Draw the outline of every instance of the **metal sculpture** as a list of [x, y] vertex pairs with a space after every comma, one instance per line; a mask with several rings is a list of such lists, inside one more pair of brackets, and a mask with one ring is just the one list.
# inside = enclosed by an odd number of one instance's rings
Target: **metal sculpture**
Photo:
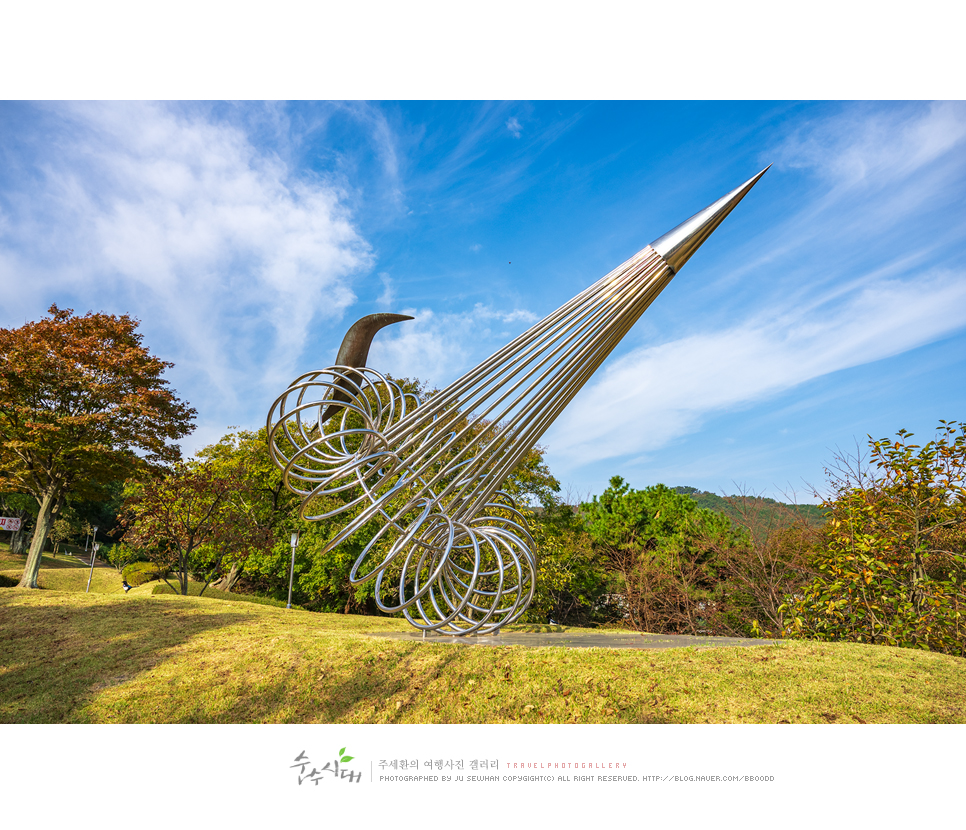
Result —
[[335, 366], [302, 375], [275, 401], [268, 415], [268, 439], [273, 461], [282, 469], [285, 485], [302, 498], [301, 517], [314, 521], [348, 513], [346, 524], [327, 542], [326, 553], [353, 536], [368, 537], [349, 574], [353, 586], [375, 578], [375, 601], [382, 612], [402, 612], [416, 629], [461, 635], [491, 633], [521, 617], [533, 597], [537, 569], [526, 519], [510, 498], [498, 488], [681, 267], [760, 178], [765, 170], [660, 238], [428, 400], [421, 401], [390, 378], [364, 365], [372, 337], [384, 325], [410, 318], [400, 315], [372, 315], [356, 322], [346, 335]]

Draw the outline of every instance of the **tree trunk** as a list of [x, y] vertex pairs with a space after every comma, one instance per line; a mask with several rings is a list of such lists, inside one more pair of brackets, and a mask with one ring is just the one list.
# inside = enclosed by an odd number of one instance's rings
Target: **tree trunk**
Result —
[[240, 564], [236, 562], [232, 566], [230, 572], [217, 581], [211, 583], [211, 587], [221, 591], [230, 592], [240, 576], [241, 570]]
[[25, 525], [26, 520], [24, 519], [20, 530], [13, 533], [10, 544], [10, 550], [12, 554], [19, 555], [25, 555], [27, 551], [27, 529]]
[[24, 572], [17, 587], [28, 588], [38, 588], [37, 579], [42, 556], [47, 541], [47, 537], [53, 521], [53, 517], [59, 508], [62, 495], [56, 488], [52, 487], [45, 492], [41, 501], [39, 510]]

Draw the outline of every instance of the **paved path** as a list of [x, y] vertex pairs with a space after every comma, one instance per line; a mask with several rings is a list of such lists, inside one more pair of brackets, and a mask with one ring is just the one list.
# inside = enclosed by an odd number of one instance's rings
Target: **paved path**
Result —
[[377, 632], [368, 635], [390, 639], [437, 644], [448, 644], [468, 646], [509, 646], [628, 649], [664, 649], [690, 647], [706, 648], [717, 647], [740, 647], [769, 645], [779, 642], [774, 640], [699, 636], [643, 634], [626, 632], [604, 633], [563, 632], [557, 633], [501, 633], [493, 635], [458, 637], [448, 635], [428, 634], [424, 637], [420, 632]]

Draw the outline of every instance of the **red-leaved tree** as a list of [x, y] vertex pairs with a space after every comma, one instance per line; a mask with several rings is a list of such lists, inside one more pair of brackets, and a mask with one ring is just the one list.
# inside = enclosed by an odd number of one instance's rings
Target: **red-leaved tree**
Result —
[[189, 434], [196, 411], [178, 399], [161, 375], [171, 364], [149, 354], [137, 330], [138, 321], [130, 317], [90, 312], [82, 316], [53, 305], [45, 318], [14, 329], [0, 329], [0, 490], [32, 494], [40, 507], [20, 587], [36, 588], [41, 557], [52, 522], [68, 495], [92, 496], [104, 485], [155, 465], [171, 463], [180, 457], [180, 448], [173, 442]]
[[190, 573], [203, 577], [206, 584], [223, 573], [224, 568], [242, 562], [252, 550], [270, 548], [272, 540], [269, 529], [260, 525], [248, 482], [241, 467], [234, 469], [217, 468], [211, 463], [176, 464], [166, 475], [146, 483], [131, 486], [124, 510], [125, 544], [141, 550], [165, 572], [172, 569], [177, 575], [178, 587], [169, 584], [176, 593], [187, 595]]

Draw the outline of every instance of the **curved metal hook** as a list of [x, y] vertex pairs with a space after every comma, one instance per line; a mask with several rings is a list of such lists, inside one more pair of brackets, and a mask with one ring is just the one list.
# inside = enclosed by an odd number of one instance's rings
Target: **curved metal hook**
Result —
[[[365, 367], [373, 337], [380, 329], [395, 323], [415, 319], [411, 316], [389, 313], [378, 313], [363, 317], [355, 322], [346, 333], [337, 356], [336, 365], [357, 368]], [[352, 399], [349, 381], [341, 378], [338, 384], [340, 390], [335, 391], [332, 396], [333, 402], [346, 403]], [[320, 414], [319, 425], [323, 424], [337, 412], [339, 407], [329, 406]]]
[[399, 322], [414, 319], [407, 315], [388, 313], [378, 313], [363, 317], [355, 322], [346, 333], [336, 359], [336, 365], [352, 367], [366, 367], [366, 362], [373, 337], [381, 329], [389, 325]]

